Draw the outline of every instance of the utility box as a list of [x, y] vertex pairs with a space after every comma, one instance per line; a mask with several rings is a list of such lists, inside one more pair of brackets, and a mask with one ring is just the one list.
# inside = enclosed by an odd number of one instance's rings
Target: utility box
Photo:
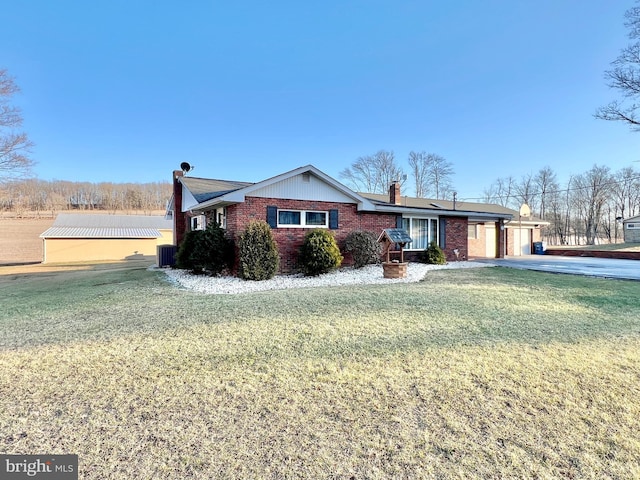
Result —
[[159, 268], [166, 267], [170, 267], [175, 265], [175, 256], [178, 248], [174, 245], [161, 245], [157, 247], [157, 263]]
[[543, 255], [544, 253], [544, 247], [543, 242], [534, 242], [533, 245], [534, 254], [539, 255]]

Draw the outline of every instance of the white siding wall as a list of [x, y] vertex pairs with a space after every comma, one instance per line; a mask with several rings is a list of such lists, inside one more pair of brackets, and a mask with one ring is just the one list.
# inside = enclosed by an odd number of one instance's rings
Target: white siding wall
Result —
[[354, 200], [311, 174], [301, 174], [281, 181], [257, 190], [251, 193], [250, 196], [266, 198], [283, 198], [297, 200], [306, 200], [354, 203]]

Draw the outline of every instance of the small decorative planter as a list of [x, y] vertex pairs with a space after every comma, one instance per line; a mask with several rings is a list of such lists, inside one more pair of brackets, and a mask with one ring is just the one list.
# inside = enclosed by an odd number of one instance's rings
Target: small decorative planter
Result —
[[407, 274], [407, 262], [400, 262], [394, 261], [392, 262], [383, 262], [383, 277], [386, 278], [393, 279], [406, 278]]

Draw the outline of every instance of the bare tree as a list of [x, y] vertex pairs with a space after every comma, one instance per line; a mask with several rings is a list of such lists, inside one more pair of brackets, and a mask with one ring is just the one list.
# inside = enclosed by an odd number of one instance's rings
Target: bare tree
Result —
[[[606, 70], [604, 75], [609, 87], [616, 90], [622, 95], [623, 99], [619, 101], [615, 100], [597, 110], [595, 114], [596, 118], [613, 121], [621, 121], [627, 124], [634, 130], [640, 130], [640, 120], [637, 116], [637, 111], [640, 107], [637, 102], [640, 98], [640, 41], [636, 41], [623, 49], [616, 60], [612, 62], [612, 69]], [[630, 29], [629, 38], [636, 40], [640, 38], [640, 7], [635, 6], [625, 12], [625, 26]]]
[[559, 190], [559, 186], [556, 173], [552, 170], [550, 166], [545, 166], [535, 175], [534, 180], [535, 187], [539, 194], [539, 204], [538, 213], [541, 219], [545, 219], [547, 206], [551, 198], [555, 195], [557, 195], [557, 191]]
[[394, 154], [392, 151], [379, 150], [376, 154], [368, 156], [360, 157], [349, 167], [339, 173], [339, 177], [347, 182], [352, 189], [369, 193], [387, 193], [390, 184], [395, 181], [400, 181], [402, 185], [405, 176], [403, 170], [396, 164]]
[[34, 163], [29, 154], [33, 145], [25, 133], [18, 131], [23, 121], [20, 109], [9, 104], [12, 96], [19, 92], [19, 88], [5, 69], [0, 69], [0, 180], [7, 177], [12, 178], [28, 175]]
[[452, 176], [454, 172], [452, 163], [446, 160], [445, 158], [438, 155], [430, 154], [430, 158], [429, 160], [430, 166], [428, 176], [429, 184], [431, 187], [431, 191], [435, 196], [436, 199], [445, 199], [450, 198], [453, 192]]
[[429, 196], [433, 196], [437, 199], [442, 199], [449, 198], [453, 192], [452, 179], [452, 175], [454, 174], [453, 165], [443, 157], [432, 153], [410, 151], [408, 160], [415, 183], [416, 192], [416, 196], [422, 198]]
[[514, 184], [514, 188], [519, 205], [526, 204], [529, 206], [532, 212], [536, 210], [537, 205], [536, 194], [536, 187], [533, 175], [531, 173], [523, 176], [519, 182]]
[[417, 152], [411, 151], [409, 154], [408, 162], [411, 169], [411, 173], [414, 179], [415, 185], [415, 191], [416, 197], [422, 198], [426, 197], [428, 189], [429, 154], [425, 152]]
[[582, 221], [584, 228], [584, 233], [587, 245], [594, 245], [598, 234], [599, 225], [601, 225], [604, 208], [611, 195], [611, 188], [613, 184], [609, 167], [594, 165], [589, 171], [575, 178], [575, 188], [573, 192], [574, 201], [578, 209], [579, 216]]
[[516, 207], [517, 201], [515, 198], [515, 179], [510, 175], [509, 177], [498, 178], [493, 182], [489, 188], [484, 190], [485, 202], [498, 204], [504, 207]]

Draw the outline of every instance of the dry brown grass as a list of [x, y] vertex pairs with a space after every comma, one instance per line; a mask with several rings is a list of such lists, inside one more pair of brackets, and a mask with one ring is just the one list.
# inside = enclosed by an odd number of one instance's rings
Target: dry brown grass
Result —
[[36, 262], [41, 262], [43, 258], [43, 240], [38, 236], [53, 224], [54, 218], [0, 218], [0, 265], [5, 264]]
[[81, 479], [261, 478], [399, 479], [408, 478], [640, 478], [640, 307], [636, 301], [640, 284], [497, 268], [434, 272], [421, 284], [308, 289], [233, 296], [204, 296], [173, 288], [143, 268], [54, 277], [23, 277], [0, 284], [0, 296], [8, 300], [0, 311], [0, 449], [7, 453], [61, 452], [79, 454]]

